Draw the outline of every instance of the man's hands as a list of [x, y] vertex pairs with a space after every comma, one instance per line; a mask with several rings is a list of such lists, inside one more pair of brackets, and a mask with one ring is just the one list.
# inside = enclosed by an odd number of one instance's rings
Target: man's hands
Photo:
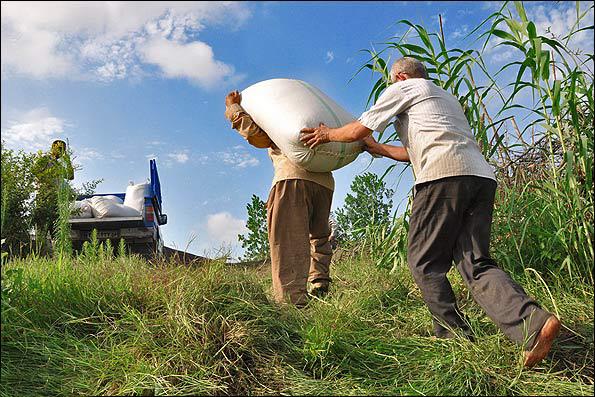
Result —
[[376, 141], [372, 135], [371, 135], [361, 140], [364, 145], [363, 150], [369, 153], [373, 157], [378, 158], [382, 158], [385, 153], [382, 148], [382, 145]]
[[237, 90], [236, 90], [227, 94], [225, 101], [226, 106], [229, 106], [233, 104], [240, 104], [241, 102], [241, 93]]
[[384, 157], [390, 158], [397, 161], [406, 162], [410, 162], [410, 158], [408, 153], [406, 149], [402, 146], [398, 146], [387, 144], [382, 144], [377, 142], [372, 136], [368, 136], [361, 141], [364, 143], [364, 150], [371, 154], [375, 158]]
[[329, 134], [330, 128], [324, 124], [320, 122], [319, 127], [315, 128], [303, 128], [301, 131], [301, 135], [300, 140], [307, 146], [312, 149], [321, 144], [329, 142]]
[[377, 151], [380, 145], [374, 138], [372, 134], [361, 141], [365, 144], [364, 145], [363, 149], [369, 153], [372, 154], [379, 154]]

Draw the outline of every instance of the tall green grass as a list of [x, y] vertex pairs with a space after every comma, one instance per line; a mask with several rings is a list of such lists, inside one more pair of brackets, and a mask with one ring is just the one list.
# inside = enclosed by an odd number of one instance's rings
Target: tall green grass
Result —
[[523, 370], [521, 350], [496, 329], [470, 297], [457, 274], [452, 276], [454, 290], [469, 318], [478, 341], [433, 339], [431, 319], [406, 267], [397, 267], [391, 274], [377, 269], [373, 261], [338, 256], [332, 267], [334, 282], [327, 300], [315, 299], [303, 310], [275, 305], [270, 298], [270, 269], [233, 267], [215, 261], [193, 269], [170, 263], [149, 263], [136, 257], [114, 256], [98, 252], [62, 262], [41, 258], [15, 259], [2, 267], [2, 312], [0, 396], [82, 395], [260, 395], [264, 394], [335, 395], [585, 395], [593, 393], [593, 286], [544, 285], [521, 274], [517, 276], [530, 294], [537, 297], [548, 310], [559, 310], [567, 326], [549, 358], [534, 370]]
[[[498, 256], [513, 270], [533, 269], [549, 278], [564, 277], [570, 280], [584, 280], [593, 284], [594, 239], [593, 194], [593, 110], [593, 53], [579, 53], [571, 47], [571, 39], [580, 32], [594, 30], [585, 18], [590, 10], [582, 10], [578, 1], [576, 9], [577, 22], [563, 38], [537, 34], [535, 23], [529, 20], [522, 2], [503, 3], [502, 8], [492, 14], [468, 34], [469, 48], [451, 48], [446, 42], [441, 23], [439, 32], [430, 32], [423, 27], [406, 20], [398, 21], [408, 29], [405, 34], [387, 42], [379, 51], [364, 50], [372, 56], [359, 72], [367, 68], [379, 76], [368, 98], [369, 103], [374, 102], [388, 85], [391, 62], [388, 54], [414, 57], [424, 62], [433, 81], [458, 98], [484, 154], [496, 168], [500, 188], [495, 206], [494, 247]], [[387, 257], [395, 258], [395, 265], [402, 263], [405, 235], [391, 236], [391, 243], [384, 243], [383, 231], [377, 230], [373, 238], [382, 241], [375, 245], [382, 264]], [[494, 71], [488, 67], [486, 48], [496, 47], [512, 49], [513, 60]], [[398, 140], [396, 132], [388, 131], [380, 138], [386, 142]], [[406, 222], [401, 230], [406, 233]]]

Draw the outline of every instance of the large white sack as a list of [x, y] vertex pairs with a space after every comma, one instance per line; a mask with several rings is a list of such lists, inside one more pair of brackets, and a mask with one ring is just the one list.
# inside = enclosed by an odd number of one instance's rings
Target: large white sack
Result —
[[130, 185], [128, 186], [125, 194], [124, 205], [128, 206], [137, 210], [140, 212], [143, 210], [144, 204], [145, 195], [147, 195], [150, 184], [146, 183], [140, 183], [142, 184]]
[[86, 198], [85, 200], [75, 201], [71, 206], [71, 218], [77, 219], [84, 218], [89, 218], [93, 217], [92, 208], [88, 200]]
[[362, 143], [358, 141], [353, 143], [331, 142], [320, 145], [313, 149], [306, 147], [299, 139], [301, 129], [305, 127], [317, 127], [321, 122], [332, 128], [339, 127], [356, 119], [320, 90], [313, 86], [300, 80], [284, 79], [271, 79], [254, 84], [242, 91], [242, 106], [258, 125], [268, 134], [271, 139], [288, 158], [295, 164], [307, 170], [315, 172], [324, 172], [338, 169], [352, 162], [362, 151]]
[[104, 196], [93, 196], [90, 200], [92, 210], [94, 218], [117, 217], [129, 217], [140, 216], [141, 212], [124, 204], [120, 204], [113, 200], [109, 198], [105, 198]]
[[105, 199], [109, 199], [119, 204], [124, 204], [124, 200], [119, 197], [115, 195], [105, 195], [101, 197], [104, 197]]

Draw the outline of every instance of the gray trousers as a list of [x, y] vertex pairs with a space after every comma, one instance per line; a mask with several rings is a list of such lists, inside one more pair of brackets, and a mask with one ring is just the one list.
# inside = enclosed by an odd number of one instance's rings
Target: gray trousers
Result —
[[489, 246], [496, 182], [490, 179], [473, 176], [456, 176], [416, 185], [411, 215], [408, 241], [408, 263], [414, 279], [421, 291], [424, 300], [433, 316], [435, 334], [439, 337], [452, 337], [455, 329], [469, 335], [469, 327], [458, 309], [453, 291], [446, 275], [454, 261], [463, 280], [475, 300], [492, 320], [511, 340], [524, 345], [528, 351], [533, 345], [536, 337], [550, 314], [540, 308], [536, 301], [529, 297], [519, 285], [512, 280], [508, 274], [501, 270], [489, 255]]

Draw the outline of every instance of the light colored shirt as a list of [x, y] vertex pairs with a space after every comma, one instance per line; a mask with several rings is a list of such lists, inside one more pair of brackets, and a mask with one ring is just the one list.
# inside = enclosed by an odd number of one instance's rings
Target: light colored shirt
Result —
[[447, 177], [469, 175], [483, 177], [496, 180], [493, 169], [485, 159], [473, 134], [460, 104], [456, 98], [429, 80], [418, 78], [412, 78], [390, 85], [378, 99], [375, 105], [361, 115], [359, 122], [369, 129], [382, 132], [394, 118], [394, 128], [409, 155], [415, 176], [415, 185]]
[[232, 122], [232, 128], [236, 129], [251, 145], [260, 148], [268, 148], [268, 154], [272, 161], [274, 170], [274, 174], [272, 186], [282, 180], [297, 179], [308, 180], [321, 185], [331, 190], [334, 190], [334, 179], [331, 172], [310, 172], [292, 163], [279, 149], [269, 137], [264, 130], [259, 127], [245, 110], [238, 104], [232, 104], [226, 108], [225, 117]]

